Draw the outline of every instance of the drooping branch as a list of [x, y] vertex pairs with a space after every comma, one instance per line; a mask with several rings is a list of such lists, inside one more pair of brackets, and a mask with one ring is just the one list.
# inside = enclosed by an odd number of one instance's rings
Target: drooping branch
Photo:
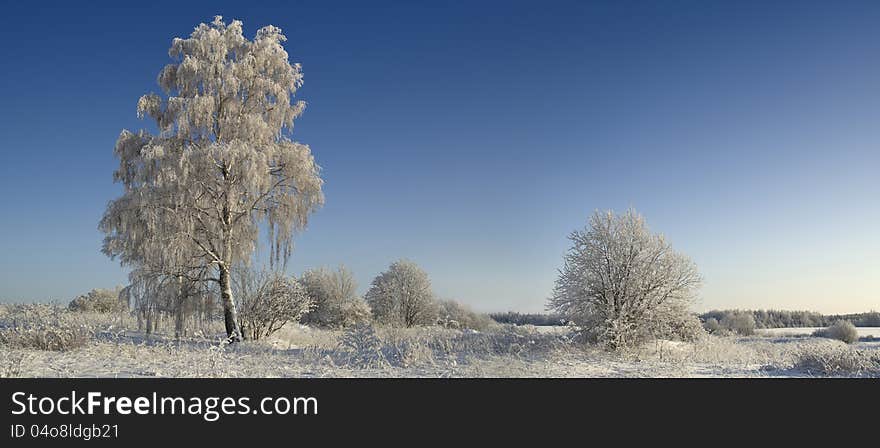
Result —
[[[187, 39], [174, 38], [169, 54], [175, 61], [163, 67], [158, 79], [165, 96], [150, 93], [140, 98], [137, 105], [138, 117], [153, 119], [160, 133], [122, 131], [114, 149], [120, 164], [113, 177], [124, 186], [124, 195], [110, 203], [99, 228], [106, 234], [104, 253], [135, 269], [149, 267], [149, 272], [181, 278], [221, 283], [227, 314], [234, 320], [234, 306], [228, 282], [228, 270], [236, 263], [251, 257], [259, 238], [261, 225], [268, 227], [273, 259], [289, 258], [293, 235], [306, 227], [308, 216], [323, 204], [322, 179], [309, 147], [291, 140], [294, 119], [303, 112], [305, 103], [291, 99], [302, 84], [301, 65], [290, 63], [282, 44], [286, 39], [281, 30], [270, 25], [259, 30], [253, 40], [243, 37], [241, 21], [226, 23], [218, 16], [212, 23], [199, 25]], [[220, 270], [218, 277], [188, 274], [194, 261], [206, 271]]]

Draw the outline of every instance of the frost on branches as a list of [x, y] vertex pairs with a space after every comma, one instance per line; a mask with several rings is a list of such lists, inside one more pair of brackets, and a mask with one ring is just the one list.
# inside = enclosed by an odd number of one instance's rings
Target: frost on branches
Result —
[[569, 237], [573, 245], [566, 255], [548, 307], [583, 330], [588, 337], [614, 349], [624, 348], [653, 337], [688, 336], [699, 330], [699, 322], [687, 311], [702, 280], [694, 264], [688, 257], [674, 251], [661, 235], [650, 233], [642, 216], [632, 209], [621, 215], [596, 212], [585, 229], [573, 232]]
[[306, 226], [308, 216], [323, 204], [322, 181], [309, 146], [291, 140], [294, 121], [304, 110], [304, 102], [291, 100], [303, 81], [300, 64], [291, 64], [282, 44], [286, 39], [279, 29], [271, 25], [260, 29], [252, 41], [244, 37], [240, 20], [225, 24], [218, 15], [211, 24], [200, 24], [187, 39], [174, 38], [169, 54], [174, 62], [164, 67], [157, 78], [165, 96], [151, 93], [140, 98], [137, 106], [138, 116], [154, 119], [159, 133], [122, 131], [114, 150], [120, 162], [113, 178], [124, 186], [124, 195], [110, 202], [99, 227], [106, 235], [102, 251], [133, 269], [130, 277], [134, 289], [193, 290], [219, 289], [229, 340], [238, 342], [241, 336], [229, 275], [234, 265], [249, 260], [257, 243], [262, 223], [268, 230], [271, 259], [278, 264], [290, 256], [293, 234]]
[[365, 298], [371, 309], [376, 322], [394, 326], [411, 327], [423, 325], [431, 325], [437, 322], [438, 314], [438, 309], [427, 273], [412, 261], [404, 260], [398, 260], [390, 265], [386, 271], [378, 275], [373, 281], [370, 289], [365, 293]]

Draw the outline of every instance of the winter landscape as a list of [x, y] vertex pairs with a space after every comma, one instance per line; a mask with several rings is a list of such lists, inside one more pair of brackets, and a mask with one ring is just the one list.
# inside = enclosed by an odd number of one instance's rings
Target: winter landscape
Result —
[[[862, 327], [832, 335], [822, 334], [826, 327], [755, 328], [755, 320], [741, 317], [747, 313], [730, 312], [726, 323], [697, 333], [690, 339], [655, 339], [626, 349], [610, 350], [600, 344], [579, 342], [577, 331], [571, 327], [500, 323], [458, 308], [456, 315], [469, 329], [447, 320], [444, 324], [407, 328], [377, 325], [352, 325], [340, 330], [290, 323], [263, 339], [232, 344], [224, 340], [221, 322], [216, 319], [198, 323], [190, 336], [174, 337], [174, 322], [168, 318], [154, 324], [159, 328], [147, 335], [129, 311], [70, 311], [62, 307], [25, 305], [3, 307], [0, 319], [4, 326], [0, 370], [1, 376], [76, 377], [763, 377], [873, 377], [880, 375], [880, 326]], [[877, 322], [880, 312], [864, 316]]]
[[[493, 139], [463, 126], [482, 117], [437, 121], [482, 143], [463, 151], [452, 142], [433, 153], [410, 140], [370, 162], [369, 146], [324, 159], [323, 139], [340, 142], [339, 135], [370, 134], [369, 127], [348, 128], [347, 121], [370, 121], [381, 100], [359, 92], [368, 102], [356, 115], [330, 110], [339, 103], [309, 94], [319, 117], [338, 117], [338, 127], [308, 134], [308, 144], [300, 142], [300, 130], [310, 126], [302, 93], [305, 76], [296, 52], [318, 41], [291, 39], [287, 27], [217, 17], [169, 36], [165, 66], [150, 66], [158, 86], [120, 76], [113, 81], [143, 96], [123, 99], [139, 121], [103, 116], [100, 140], [116, 136], [115, 147], [89, 148], [92, 160], [114, 157], [113, 167], [93, 162], [99, 208], [59, 205], [48, 217], [60, 224], [84, 213], [98, 233], [81, 232], [84, 249], [54, 242], [69, 230], [44, 226], [47, 201], [36, 200], [3, 225], [5, 288], [0, 290], [0, 377], [880, 377], [880, 292], [877, 281], [877, 177], [876, 128], [837, 130], [819, 136], [851, 149], [804, 149], [802, 166], [770, 148], [781, 138], [740, 110], [728, 133], [753, 136], [761, 150], [731, 149], [731, 156], [715, 156], [701, 133], [671, 121], [660, 131], [642, 123], [659, 141], [677, 132], [700, 150], [652, 149], [633, 154], [622, 148], [643, 129], [628, 123], [602, 142], [606, 149], [587, 147], [550, 152], [519, 150], [478, 155]], [[646, 67], [702, 67], [700, 58], [677, 61], [642, 52], [642, 43], [618, 51], [635, 53]], [[472, 65], [444, 76], [465, 84], [493, 66], [491, 56], [473, 55]], [[14, 131], [9, 127], [3, 149], [9, 171], [35, 169], [41, 161], [12, 158]], [[545, 98], [517, 100], [522, 115], [544, 114], [541, 102], [569, 104], [548, 92]], [[405, 108], [387, 135], [405, 135], [420, 121]], [[345, 89], [347, 73], [329, 71], [324, 91]], [[589, 70], [610, 70], [607, 79], [632, 75], [625, 63], [600, 65]], [[735, 185], [741, 195], [729, 200], [710, 195], [718, 185]], [[575, 22], [551, 26], [561, 15], [547, 22], [546, 33], [582, 30]], [[420, 111], [453, 106], [438, 96], [423, 100]], [[34, 179], [4, 183], [4, 191], [26, 192]], [[426, 75], [414, 64], [400, 69], [400, 81]], [[502, 52], [510, 48], [480, 34], [473, 39]], [[40, 241], [23, 256], [32, 228], [41, 229]], [[535, 75], [537, 84], [553, 82], [549, 64]], [[372, 173], [353, 184], [343, 179], [347, 170]], [[531, 127], [516, 114], [505, 116], [510, 128]], [[729, 113], [742, 105], [739, 96], [717, 107]], [[698, 78], [714, 82], [725, 74], [696, 70]], [[492, 133], [509, 135], [508, 126], [488, 121]], [[544, 128], [565, 135], [562, 124], [569, 114]], [[549, 186], [517, 190], [523, 178]], [[804, 181], [775, 177], [802, 169]], [[500, 69], [485, 85], [496, 86], [507, 73]], [[864, 145], [841, 141], [859, 135], [874, 142]], [[17, 210], [21, 203], [5, 197], [4, 211]], [[755, 79], [789, 86], [766, 72]], [[77, 259], [75, 253], [100, 252], [100, 259]], [[764, 92], [753, 108], [762, 109], [773, 93]], [[560, 172], [577, 166], [588, 167], [566, 179]], [[326, 233], [295, 247], [316, 228]], [[651, 95], [633, 107], [646, 114]], [[66, 266], [49, 268], [54, 251]], [[848, 165], [821, 159], [839, 153]], [[71, 291], [48, 298], [35, 291]], [[413, 88], [388, 101], [418, 95]], [[824, 181], [829, 187], [798, 195]], [[877, 119], [875, 103], [863, 115]], [[49, 188], [59, 195], [70, 183]], [[499, 20], [497, 33], [512, 32]], [[131, 46], [133, 37], [113, 37]], [[82, 287], [81, 280], [106, 282]], [[469, 94], [481, 98], [476, 82]], [[722, 172], [741, 173], [724, 181]], [[504, 115], [513, 101], [495, 111]]]

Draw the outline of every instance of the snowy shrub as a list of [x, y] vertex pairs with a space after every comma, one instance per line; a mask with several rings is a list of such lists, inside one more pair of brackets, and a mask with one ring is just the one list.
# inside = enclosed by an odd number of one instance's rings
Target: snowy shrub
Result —
[[375, 320], [380, 323], [395, 326], [409, 327], [434, 324], [437, 320], [438, 311], [427, 273], [414, 263], [406, 260], [400, 260], [391, 264], [388, 270], [382, 273], [373, 280], [372, 285], [364, 297], [371, 308]]
[[524, 325], [528, 324], [538, 326], [564, 326], [567, 322], [559, 316], [554, 314], [538, 313], [522, 313], [512, 311], [495, 313], [488, 314], [496, 322], [504, 324]]
[[446, 328], [465, 329], [470, 329], [482, 331], [486, 330], [497, 323], [487, 315], [474, 312], [468, 307], [453, 300], [444, 300], [438, 302], [438, 324]]
[[656, 315], [650, 320], [651, 336], [652, 339], [662, 339], [692, 342], [707, 334], [697, 316], [684, 310], [674, 310], [667, 310], [662, 314]]
[[726, 313], [720, 323], [722, 327], [736, 334], [746, 336], [750, 336], [755, 334], [756, 323], [752, 313], [735, 311]]
[[433, 364], [455, 365], [477, 359], [483, 359], [498, 356], [511, 356], [521, 359], [545, 358], [561, 347], [569, 345], [567, 338], [556, 334], [543, 334], [532, 326], [497, 325], [483, 332], [468, 330], [457, 330], [435, 326], [410, 328], [394, 327], [381, 328], [380, 339], [383, 345], [383, 352], [387, 361], [394, 366], [410, 366], [420, 364]]
[[81, 315], [72, 313], [60, 307], [42, 304], [30, 304], [28, 305], [14, 305], [8, 308], [7, 312], [0, 321], [0, 344], [11, 348], [30, 349], [53, 351], [65, 351], [75, 349], [83, 346], [93, 339], [96, 331], [94, 325]]
[[722, 334], [726, 331], [717, 319], [713, 317], [709, 317], [703, 324], [703, 328], [710, 334], [718, 335]]
[[385, 357], [382, 351], [383, 346], [382, 342], [378, 337], [372, 325], [364, 323], [360, 323], [347, 329], [341, 336], [339, 341], [339, 345], [347, 354], [347, 364], [357, 367], [365, 368], [372, 367], [378, 367], [386, 364]]
[[128, 310], [128, 304], [120, 299], [120, 288], [114, 290], [104, 289], [93, 289], [87, 293], [77, 297], [69, 303], [68, 309], [72, 311], [109, 313]]
[[822, 337], [839, 340], [849, 344], [851, 344], [858, 341], [858, 332], [855, 326], [850, 321], [839, 320], [827, 328], [816, 330], [813, 334], [813, 336]]
[[0, 350], [0, 378], [10, 378], [22, 376], [22, 364], [26, 357], [26, 353], [7, 350]]
[[315, 269], [307, 271], [302, 275], [300, 282], [315, 305], [313, 309], [303, 317], [302, 322], [307, 325], [330, 328], [342, 328], [371, 321], [371, 312], [369, 306], [356, 292], [357, 286], [352, 273], [343, 266], [334, 271], [324, 268]]
[[630, 209], [622, 215], [596, 212], [591, 218], [586, 228], [573, 232], [569, 237], [573, 245], [565, 256], [548, 308], [581, 329], [588, 340], [596, 340], [612, 350], [636, 345], [655, 334], [657, 329], [670, 328], [666, 319], [686, 319], [671, 313], [686, 313], [701, 280], [694, 264], [689, 258], [674, 251], [661, 235], [651, 233], [641, 215]]
[[467, 340], [485, 340], [488, 344], [488, 354], [495, 355], [513, 355], [526, 358], [537, 357], [543, 358], [555, 350], [564, 346], [570, 342], [567, 337], [556, 334], [545, 334], [540, 332], [533, 326], [504, 326], [496, 331], [491, 331], [484, 334], [462, 334], [457, 344], [463, 344]]
[[445, 330], [438, 327], [420, 327], [414, 328], [384, 327], [380, 336], [383, 346], [382, 350], [386, 360], [392, 365], [404, 367], [420, 364], [436, 364], [435, 349], [434, 342], [438, 339], [447, 340], [452, 337]]
[[290, 279], [278, 272], [255, 271], [241, 267], [235, 271], [235, 282], [240, 300], [239, 319], [242, 335], [246, 339], [257, 340], [272, 334], [280, 329], [288, 322], [298, 322], [300, 318], [312, 309], [312, 302], [302, 285], [294, 279]]
[[828, 348], [814, 347], [803, 351], [798, 354], [793, 366], [796, 369], [812, 374], [835, 376], [861, 376], [865, 375], [872, 376], [880, 375], [880, 353], [874, 351], [853, 349], [845, 347], [832, 347]]

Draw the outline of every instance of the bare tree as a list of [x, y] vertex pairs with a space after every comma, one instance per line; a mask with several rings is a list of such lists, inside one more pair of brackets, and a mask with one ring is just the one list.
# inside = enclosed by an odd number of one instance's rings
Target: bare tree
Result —
[[388, 270], [377, 276], [365, 296], [367, 302], [372, 310], [374, 318], [377, 322], [394, 325], [410, 327], [437, 323], [438, 311], [427, 273], [413, 262], [406, 260], [400, 260], [391, 264]]
[[548, 308], [580, 327], [590, 336], [612, 349], [622, 348], [649, 337], [659, 329], [669, 327], [668, 323], [685, 313], [701, 280], [694, 263], [685, 256], [674, 251], [661, 235], [651, 233], [641, 215], [631, 209], [620, 216], [611, 212], [596, 212], [590, 219], [587, 227], [572, 233], [569, 238], [573, 244], [564, 259]]
[[258, 271], [242, 266], [233, 270], [233, 282], [240, 301], [240, 317], [242, 334], [246, 339], [257, 340], [270, 335], [281, 329], [289, 322], [297, 322], [313, 308], [313, 303], [300, 283], [276, 271]]
[[270, 25], [258, 30], [253, 41], [242, 36], [242, 22], [224, 23], [218, 15], [211, 24], [200, 24], [187, 39], [174, 38], [169, 54], [175, 61], [161, 70], [158, 80], [167, 97], [151, 93], [140, 98], [137, 115], [154, 119], [160, 133], [122, 131], [114, 151], [121, 162], [113, 177], [124, 186], [124, 195], [110, 203], [99, 227], [106, 235], [103, 252], [137, 269], [139, 278], [154, 278], [164, 276], [196, 282], [214, 282], [219, 286], [227, 333], [231, 342], [241, 338], [230, 276], [232, 266], [253, 255], [262, 224], [267, 225], [272, 263], [285, 262], [290, 255], [293, 233], [306, 227], [308, 215], [323, 204], [322, 181], [309, 147], [291, 140], [294, 119], [302, 113], [306, 104], [291, 99], [302, 83], [300, 64], [291, 65], [282, 44], [286, 39], [281, 30]]

